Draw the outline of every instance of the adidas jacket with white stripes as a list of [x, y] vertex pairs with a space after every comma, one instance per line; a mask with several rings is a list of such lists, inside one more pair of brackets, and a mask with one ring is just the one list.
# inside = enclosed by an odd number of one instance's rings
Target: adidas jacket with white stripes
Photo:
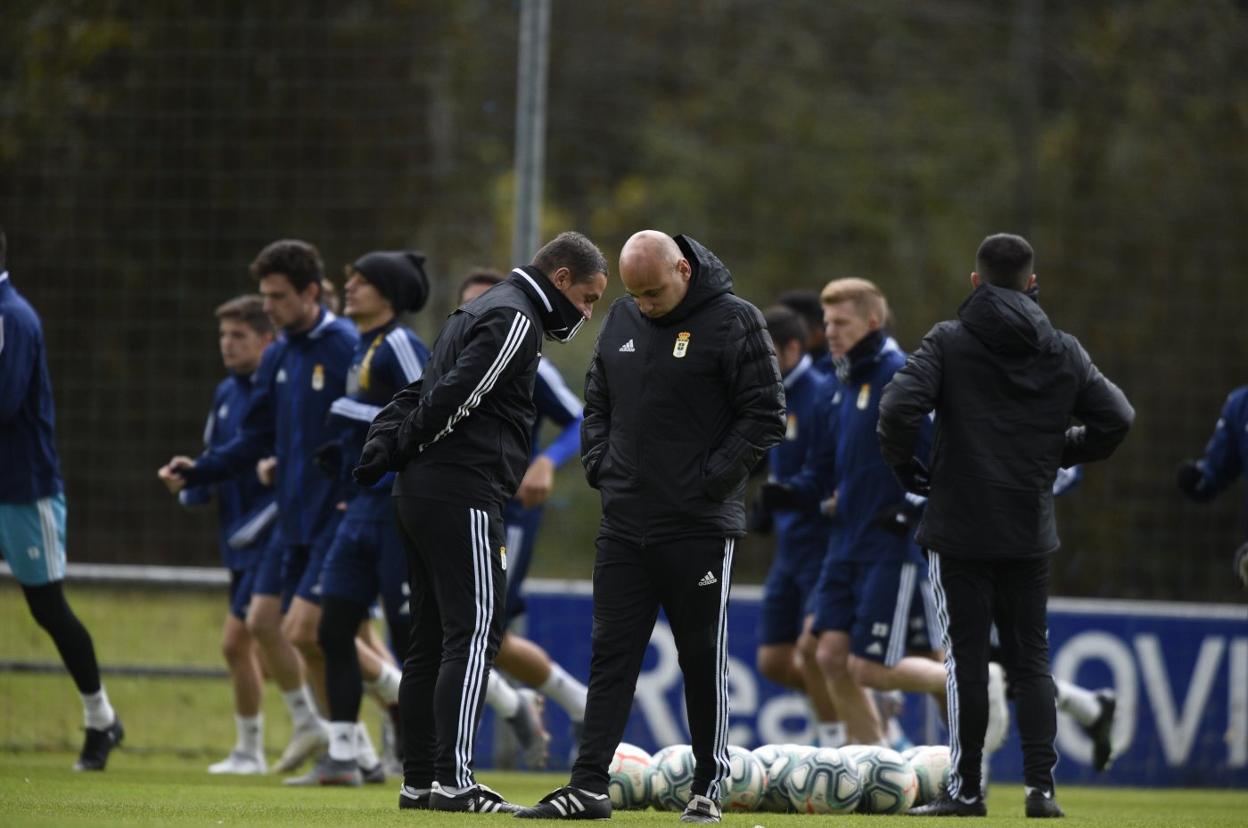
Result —
[[543, 332], [564, 328], [571, 304], [536, 267], [516, 268], [505, 280], [452, 313], [438, 337], [422, 378], [399, 392], [375, 419], [367, 438], [386, 447], [392, 469], [400, 470], [393, 493], [499, 508], [515, 493], [529, 462], [535, 410], [533, 395]]

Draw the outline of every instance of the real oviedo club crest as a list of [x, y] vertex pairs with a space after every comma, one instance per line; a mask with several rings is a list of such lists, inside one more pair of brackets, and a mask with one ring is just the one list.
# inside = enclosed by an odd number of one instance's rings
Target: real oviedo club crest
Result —
[[676, 358], [685, 358], [688, 349], [691, 337], [691, 332], [687, 331], [681, 331], [677, 336], [672, 355]]

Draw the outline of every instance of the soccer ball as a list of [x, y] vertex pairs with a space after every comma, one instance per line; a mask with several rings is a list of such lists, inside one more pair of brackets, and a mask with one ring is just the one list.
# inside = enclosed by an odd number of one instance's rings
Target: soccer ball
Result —
[[850, 762], [856, 766], [862, 791], [857, 810], [862, 813], [887, 814], [902, 813], [914, 805], [918, 792], [918, 782], [914, 771], [901, 755], [890, 749], [878, 747], [857, 746], [850, 753]]
[[621, 743], [617, 748], [608, 769], [609, 775], [608, 789], [613, 809], [624, 810], [644, 809], [648, 806], [649, 791], [648, 778], [652, 757], [643, 750], [631, 744]]
[[821, 748], [796, 763], [787, 775], [784, 786], [792, 809], [800, 813], [815, 814], [851, 813], [859, 803], [861, 795], [859, 780], [854, 766], [842, 756], [839, 750], [832, 748]]
[[731, 773], [729, 779], [725, 780], [723, 787], [724, 794], [719, 805], [725, 810], [738, 811], [752, 811], [757, 809], [767, 786], [767, 773], [765, 767], [750, 751], [738, 746], [728, 746]]
[[915, 774], [918, 788], [915, 804], [922, 805], [935, 801], [948, 787], [951, 769], [950, 750], [948, 746], [920, 746], [906, 751], [903, 755], [908, 761]]
[[691, 795], [690, 791], [695, 769], [695, 760], [690, 745], [677, 745], [664, 748], [653, 756], [648, 775], [650, 805], [661, 811], [682, 811], [687, 805]]
[[755, 750], [754, 754], [765, 766], [767, 778], [767, 784], [759, 803], [757, 810], [776, 813], [790, 812], [793, 810], [784, 783], [792, 769], [804, 758], [815, 752], [816, 748], [792, 744], [784, 745], [766, 745]]

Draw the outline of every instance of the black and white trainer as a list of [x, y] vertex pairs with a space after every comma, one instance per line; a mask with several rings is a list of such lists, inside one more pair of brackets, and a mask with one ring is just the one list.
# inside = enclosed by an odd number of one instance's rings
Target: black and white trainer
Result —
[[102, 729], [86, 728], [84, 744], [81, 750], [79, 758], [73, 767], [75, 771], [103, 771], [106, 767], [110, 752], [122, 743], [125, 733], [119, 717], [115, 717], [112, 725]]
[[1112, 732], [1114, 716], [1116, 709], [1116, 692], [1110, 688], [1097, 691], [1095, 695], [1100, 705], [1100, 710], [1096, 719], [1083, 730], [1092, 741], [1093, 751], [1093, 767], [1098, 772], [1103, 772], [1111, 765], [1113, 757]]
[[520, 809], [514, 816], [524, 819], [560, 819], [593, 820], [609, 819], [613, 813], [609, 796], [605, 794], [596, 794], [570, 786], [565, 786], [550, 793], [534, 806]]
[[400, 791], [399, 804], [399, 809], [411, 809], [428, 810], [430, 806], [431, 789], [418, 789], [402, 783]]
[[950, 797], [947, 793], [943, 793], [934, 801], [926, 805], [909, 809], [905, 815], [924, 817], [987, 817], [987, 811], [985, 803], [982, 798], [969, 801]]
[[1025, 801], [1025, 815], [1029, 818], [1065, 818], [1064, 812], [1054, 799], [1052, 791], [1045, 791], [1027, 787]]
[[478, 813], [516, 813], [520, 807], [507, 801], [499, 794], [487, 786], [479, 783], [472, 788], [458, 794], [452, 794], [435, 782], [430, 793], [428, 806], [430, 810]]
[[718, 824], [722, 821], [721, 812], [718, 803], [706, 796], [694, 794], [691, 798], [680, 818], [681, 822], [689, 823]]

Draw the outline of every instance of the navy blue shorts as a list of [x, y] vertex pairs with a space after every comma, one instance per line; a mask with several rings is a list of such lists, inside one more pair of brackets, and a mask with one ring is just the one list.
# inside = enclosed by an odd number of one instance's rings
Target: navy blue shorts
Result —
[[285, 548], [280, 531], [274, 529], [265, 546], [258, 553], [252, 568], [252, 594], [279, 598], [283, 595], [282, 566]]
[[505, 534], [507, 586], [504, 621], [504, 629], [517, 617], [525, 612], [525, 602], [520, 591], [532, 561], [533, 552], [543, 510], [542, 506], [526, 510], [520, 507], [518, 500], [511, 500], [504, 510], [503, 517]]
[[293, 597], [298, 597], [312, 604], [319, 605], [320, 597], [320, 575], [325, 558], [344, 513], [336, 508], [309, 545], [285, 545], [282, 562], [283, 613], [287, 610]]
[[866, 563], [829, 559], [825, 563], [815, 594], [815, 613], [814, 630], [846, 632], [851, 635], [851, 650], [854, 655], [893, 667], [908, 651], [929, 652], [939, 648], [934, 605], [930, 585], [924, 565], [910, 561], [893, 561]]
[[229, 604], [230, 614], [241, 621], [245, 621], [253, 592], [254, 580], [256, 566], [253, 565], [243, 569], [230, 569]]
[[389, 628], [394, 629], [396, 624], [402, 624], [404, 629], [411, 625], [408, 610], [408, 584], [406, 554], [395, 520], [357, 519], [348, 514], [339, 526], [325, 559], [320, 575], [320, 595], [345, 599], [364, 606], [370, 606], [380, 593]]
[[802, 631], [806, 616], [814, 611], [814, 593], [821, 572], [825, 543], [817, 549], [788, 549], [781, 538], [775, 558], [764, 584], [759, 626], [759, 645], [795, 644]]

